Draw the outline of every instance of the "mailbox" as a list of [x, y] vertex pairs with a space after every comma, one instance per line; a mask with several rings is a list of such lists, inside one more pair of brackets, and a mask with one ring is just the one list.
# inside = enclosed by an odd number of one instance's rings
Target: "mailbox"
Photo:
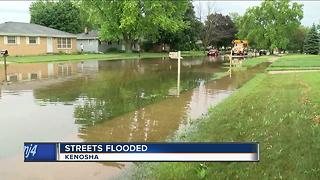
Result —
[[1, 50], [0, 53], [2, 56], [8, 56], [8, 50]]

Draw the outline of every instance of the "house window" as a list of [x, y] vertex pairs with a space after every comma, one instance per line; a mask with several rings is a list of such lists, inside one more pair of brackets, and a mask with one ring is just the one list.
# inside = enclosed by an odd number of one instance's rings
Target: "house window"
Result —
[[72, 47], [71, 42], [71, 38], [58, 38], [58, 44], [57, 44], [59, 49], [64, 49], [69, 48], [70, 49]]
[[71, 48], [71, 38], [67, 38], [67, 48]]
[[29, 37], [29, 44], [37, 44], [37, 37]]
[[33, 80], [39, 79], [38, 78], [38, 74], [36, 73], [31, 73], [30, 75], [30, 79]]
[[10, 44], [16, 44], [16, 37], [14, 36], [7, 36], [7, 43]]
[[8, 77], [9, 81], [14, 82], [18, 81], [18, 76], [16, 75], [9, 75], [9, 79]]

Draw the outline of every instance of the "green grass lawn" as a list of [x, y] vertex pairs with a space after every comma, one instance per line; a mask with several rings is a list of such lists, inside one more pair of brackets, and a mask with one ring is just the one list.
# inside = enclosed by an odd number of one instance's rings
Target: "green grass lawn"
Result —
[[[242, 70], [244, 69], [253, 67], [258, 65], [262, 63], [268, 62], [272, 62], [278, 57], [274, 56], [259, 56], [261, 57], [246, 58], [248, 59], [244, 60], [242, 64], [237, 66], [233, 69], [238, 70], [240, 70], [238, 69]], [[225, 67], [229, 67], [229, 62], [225, 62], [227, 63], [224, 63]]]
[[220, 163], [222, 162], [202, 163], [141, 163], [133, 172], [135, 179], [256, 179], [260, 178], [265, 179], [319, 179], [320, 175], [320, 87], [320, 73], [313, 73], [285, 74], [277, 75], [259, 74], [223, 102], [210, 110], [207, 117], [194, 121], [193, 128], [177, 136], [173, 141], [196, 142], [260, 142], [260, 162]]
[[260, 56], [262, 57], [249, 58], [245, 60], [242, 64], [242, 66], [247, 67], [253, 67], [259, 64], [266, 62], [270, 62], [273, 60], [271, 59], [275, 57], [273, 56]]
[[[149, 58], [168, 57], [168, 53], [141, 53], [139, 57], [139, 53], [107, 53], [105, 54], [73, 54], [69, 55], [65, 54], [61, 55], [50, 55], [28, 56], [10, 56], [6, 59], [11, 62], [22, 63], [29, 63], [44, 62], [65, 61], [87, 60], [109, 60], [128, 59]], [[205, 55], [203, 51], [183, 51], [181, 56], [201, 56]]]
[[267, 69], [268, 71], [275, 70], [301, 70], [316, 69], [320, 69], [320, 55], [289, 55], [280, 58], [276, 61]]

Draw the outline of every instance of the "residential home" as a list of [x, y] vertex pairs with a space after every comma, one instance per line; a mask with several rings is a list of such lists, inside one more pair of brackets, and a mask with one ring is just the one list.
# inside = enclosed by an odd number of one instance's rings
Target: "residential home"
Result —
[[89, 52], [96, 53], [103, 52], [103, 53], [111, 49], [118, 50], [124, 50], [124, 47], [120, 41], [115, 42], [109, 41], [101, 41], [99, 40], [98, 31], [96, 30], [87, 31], [87, 27], [84, 32], [77, 35], [77, 49], [80, 53], [81, 51], [81, 44], [83, 47], [83, 52]]
[[151, 52], [169, 52], [170, 50], [170, 45], [168, 44], [163, 44], [165, 43], [161, 44], [153, 44], [152, 49], [151, 47]]
[[8, 22], [0, 24], [0, 50], [4, 49], [8, 50], [10, 56], [23, 55], [37, 55], [55, 53], [73, 53], [77, 52], [76, 46], [77, 44], [77, 36], [73, 34], [51, 28], [35, 24], [30, 23], [12, 22]]

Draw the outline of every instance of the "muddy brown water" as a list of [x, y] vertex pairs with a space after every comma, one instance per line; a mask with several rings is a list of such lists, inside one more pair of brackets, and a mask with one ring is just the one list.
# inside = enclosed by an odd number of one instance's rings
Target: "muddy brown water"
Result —
[[[23, 163], [23, 142], [27, 141], [56, 142], [66, 141], [87, 142], [151, 142], [164, 141], [178, 130], [183, 127], [188, 119], [197, 119], [207, 112], [208, 108], [220, 102], [257, 73], [263, 71], [265, 65], [242, 72], [234, 73], [232, 77], [227, 77], [217, 80], [211, 80], [215, 73], [228, 71], [218, 59], [209, 59], [205, 57], [186, 58], [182, 61], [180, 89], [180, 95], [177, 97], [177, 61], [164, 59], [102, 61], [93, 61], [50, 63], [18, 64], [9, 64], [7, 78], [12, 82], [1, 85], [0, 108], [0, 139], [2, 143], [0, 150], [0, 179], [103, 179], [115, 177], [132, 163], [126, 163], [27, 163]], [[3, 67], [0, 66], [0, 81], [4, 80]]]

